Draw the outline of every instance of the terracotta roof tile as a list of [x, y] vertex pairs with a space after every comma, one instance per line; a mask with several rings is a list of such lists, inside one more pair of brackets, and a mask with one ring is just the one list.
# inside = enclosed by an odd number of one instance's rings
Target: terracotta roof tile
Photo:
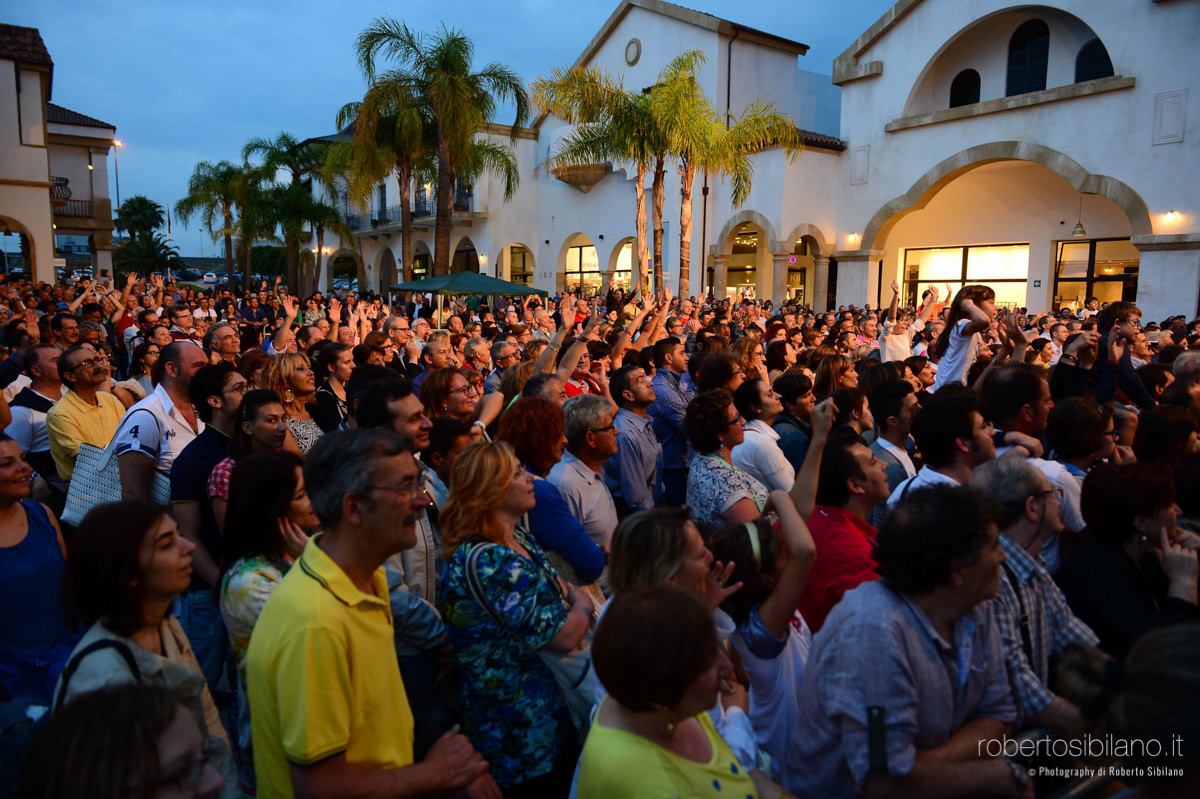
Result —
[[0, 24], [0, 58], [25, 63], [53, 66], [53, 62], [37, 29], [5, 24]]
[[48, 103], [47, 122], [54, 123], [92, 127], [116, 129], [114, 125], [52, 103]]

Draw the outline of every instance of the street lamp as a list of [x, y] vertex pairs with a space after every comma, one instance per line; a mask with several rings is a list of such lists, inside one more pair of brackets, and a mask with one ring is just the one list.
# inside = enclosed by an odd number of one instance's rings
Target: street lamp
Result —
[[119, 159], [118, 155], [119, 149], [125, 145], [119, 140], [113, 140], [112, 144], [114, 145], [114, 168], [117, 206], [119, 210], [120, 205], [119, 182]]

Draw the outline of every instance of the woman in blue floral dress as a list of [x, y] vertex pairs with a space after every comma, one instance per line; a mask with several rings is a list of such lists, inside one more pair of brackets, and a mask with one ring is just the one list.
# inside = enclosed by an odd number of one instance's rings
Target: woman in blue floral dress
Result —
[[[576, 733], [553, 676], [538, 654], [539, 650], [570, 651], [584, 638], [592, 622], [593, 606], [588, 596], [574, 587], [565, 587], [534, 538], [518, 525], [523, 515], [535, 505], [531, 476], [521, 467], [508, 444], [480, 442], [467, 448], [457, 459], [451, 475], [450, 498], [441, 514], [447, 560], [442, 609], [463, 675], [464, 731], [489, 762], [492, 775], [508, 796], [566, 796], [579, 748]], [[472, 566], [478, 588], [473, 592], [469, 583]]]

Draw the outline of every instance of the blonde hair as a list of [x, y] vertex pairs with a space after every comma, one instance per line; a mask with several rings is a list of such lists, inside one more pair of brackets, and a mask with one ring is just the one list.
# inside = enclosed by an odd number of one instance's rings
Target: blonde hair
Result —
[[495, 513], [500, 507], [510, 483], [517, 477], [521, 470], [511, 446], [504, 441], [488, 442], [481, 441], [467, 446], [457, 458], [450, 474], [449, 499], [440, 514], [443, 536], [442, 555], [448, 560], [462, 541], [475, 536], [500, 544], [504, 533], [497, 528]]
[[291, 401], [286, 398], [294, 395], [291, 385], [291, 378], [302, 367], [311, 367], [309, 359], [304, 353], [282, 353], [271, 358], [264, 367], [261, 378], [264, 387], [273, 390], [283, 398], [285, 405]]

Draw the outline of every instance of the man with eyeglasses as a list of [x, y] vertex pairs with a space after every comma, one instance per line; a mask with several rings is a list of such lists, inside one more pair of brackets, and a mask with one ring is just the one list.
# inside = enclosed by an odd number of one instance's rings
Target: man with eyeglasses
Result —
[[255, 766], [260, 786], [271, 786], [273, 796], [389, 795], [396, 796], [432, 795], [467, 787], [468, 795], [499, 799], [500, 792], [488, 774], [488, 767], [466, 737], [452, 730], [434, 742], [422, 762], [414, 763], [414, 718], [396, 660], [395, 631], [384, 561], [413, 546], [415, 519], [428, 503], [410, 443], [388, 429], [329, 432], [314, 445], [305, 462], [305, 486], [324, 531], [313, 536], [296, 564], [280, 582], [257, 621], [247, 656], [247, 685], [250, 698]]
[[607, 397], [590, 394], [581, 394], [566, 401], [563, 407], [565, 418], [566, 451], [559, 462], [550, 470], [547, 479], [557, 487], [562, 498], [595, 543], [607, 553], [619, 519], [614, 501], [602, 475], [603, 464], [617, 452], [619, 431], [614, 421], [617, 410]]
[[1023, 726], [1045, 727], [1063, 737], [1081, 733], [1086, 720], [1078, 707], [1050, 690], [1051, 660], [1060, 657], [1072, 643], [1093, 648], [1099, 643], [1096, 634], [1071, 611], [1062, 592], [1055, 584], [1040, 555], [1045, 542], [1063, 530], [1058, 511], [1064, 493], [1029, 461], [1015, 458], [998, 458], [979, 467], [972, 475], [972, 485], [990, 495], [999, 504], [998, 527], [1005, 560], [997, 594], [991, 603], [1001, 633], [1011, 686]]
[[80, 445], [84, 443], [103, 448], [109, 444], [118, 428], [125, 411], [124, 406], [116, 396], [99, 390], [111, 378], [110, 366], [106, 357], [87, 344], [78, 344], [63, 351], [59, 358], [57, 367], [60, 379], [67, 390], [60, 401], [46, 412], [46, 426], [50, 451], [62, 481], [70, 481]]
[[193, 331], [194, 323], [191, 309], [183, 304], [177, 304], [167, 309], [166, 314], [171, 323], [170, 333], [173, 341], [179, 341], [184, 340], [199, 344], [200, 342]]
[[900, 482], [886, 502], [889, 514], [906, 495], [918, 489], [939, 485], [969, 485], [973, 469], [996, 456], [992, 423], [985, 421], [976, 395], [964, 392], [950, 395], [936, 395], [918, 411], [912, 422], [912, 434], [924, 462], [916, 476]]
[[208, 479], [214, 467], [229, 454], [229, 445], [239, 420], [241, 403], [249, 384], [227, 360], [198, 369], [189, 382], [188, 391], [190, 402], [205, 427], [176, 457], [170, 470], [171, 502], [180, 533], [195, 545], [191, 586], [180, 598], [180, 620], [210, 689], [215, 691], [230, 658], [228, 638], [212, 591], [219, 581], [222, 555], [222, 537], [206, 490]]
[[506, 340], [499, 338], [491, 346], [490, 358], [494, 368], [487, 377], [484, 384], [484, 393], [489, 394], [500, 390], [503, 373], [506, 369], [519, 363], [521, 358], [521, 351], [517, 346]]
[[383, 330], [389, 337], [394, 347], [395, 355], [387, 365], [404, 377], [412, 379], [422, 372], [418, 362], [419, 354], [419, 347], [409, 347], [414, 340], [413, 327], [407, 318], [403, 316], [390, 316], [384, 321]]
[[[1081, 485], [1060, 462], [1043, 459], [1045, 431], [1050, 412], [1054, 406], [1048, 382], [1040, 371], [1028, 364], [1015, 364], [993, 371], [984, 381], [981, 394], [984, 415], [993, 423], [995, 431], [993, 436], [997, 457], [1016, 449], [1015, 455], [1023, 455], [1052, 482], [1066, 493], [1068, 499], [1060, 505], [1059, 512], [1063, 527], [1074, 532], [1080, 531], [1086, 526], [1080, 511]], [[1050, 572], [1055, 573], [1059, 565], [1059, 536], [1055, 533], [1047, 537], [1046, 547], [1042, 555]]]

